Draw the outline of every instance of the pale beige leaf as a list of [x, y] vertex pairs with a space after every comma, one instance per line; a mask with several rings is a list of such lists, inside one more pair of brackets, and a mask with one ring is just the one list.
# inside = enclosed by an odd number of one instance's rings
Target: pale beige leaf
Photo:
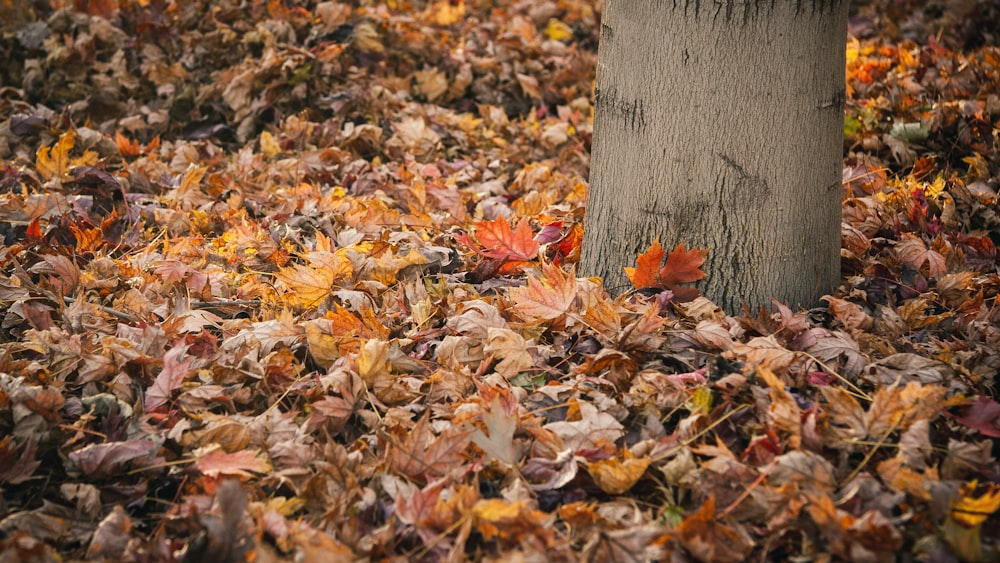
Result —
[[523, 337], [510, 329], [502, 328], [489, 328], [488, 333], [488, 340], [484, 350], [487, 354], [491, 354], [500, 360], [495, 369], [497, 373], [509, 379], [515, 376], [521, 371], [528, 369], [534, 365], [534, 361], [528, 349], [528, 344]]
[[518, 287], [509, 289], [509, 295], [514, 303], [514, 309], [528, 320], [552, 320], [564, 315], [573, 303], [577, 293], [577, 282], [575, 277], [555, 265], [543, 265], [543, 278], [528, 277], [527, 287]]

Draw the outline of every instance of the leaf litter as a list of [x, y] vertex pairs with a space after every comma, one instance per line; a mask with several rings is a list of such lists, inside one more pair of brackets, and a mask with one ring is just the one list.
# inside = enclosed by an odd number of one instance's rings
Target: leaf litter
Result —
[[150, 1], [0, 2], [0, 84], [0, 311], [0, 557], [5, 561], [107, 560], [148, 561], [341, 559], [482, 560], [994, 560], [999, 554], [996, 373], [1000, 367], [998, 156], [1000, 61], [997, 7], [988, 2], [860, 2], [853, 6], [848, 39], [841, 286], [817, 308], [728, 315], [697, 291], [706, 251], [672, 241], [655, 242], [628, 274], [637, 291], [612, 299], [597, 280], [577, 277], [591, 133], [600, 2], [219, 2]]

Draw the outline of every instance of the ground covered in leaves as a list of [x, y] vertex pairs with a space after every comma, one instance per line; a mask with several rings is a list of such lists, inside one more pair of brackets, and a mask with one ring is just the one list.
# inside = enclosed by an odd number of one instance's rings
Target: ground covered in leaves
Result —
[[744, 560], [973, 561], [998, 558], [1000, 487], [996, 374], [1000, 364], [997, 177], [1000, 172], [1000, 15], [994, 2], [878, 0], [851, 8], [845, 129], [843, 285], [817, 309], [727, 315], [683, 283], [698, 278], [693, 250], [669, 255], [665, 274], [676, 286], [611, 298], [594, 279], [576, 278], [593, 113], [591, 102], [600, 4], [572, 0], [331, 2], [167, 0], [0, 1], [0, 383], [0, 560], [10, 561], [442, 560], [740, 561]]

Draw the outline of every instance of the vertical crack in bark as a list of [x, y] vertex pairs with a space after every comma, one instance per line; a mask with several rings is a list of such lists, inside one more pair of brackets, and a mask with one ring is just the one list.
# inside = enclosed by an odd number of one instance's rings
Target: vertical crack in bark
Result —
[[646, 129], [648, 122], [645, 100], [637, 98], [627, 99], [620, 97], [616, 89], [605, 90], [598, 87], [595, 91], [595, 105], [598, 111], [602, 111], [613, 117], [613, 121], [619, 121], [627, 126], [632, 132], [641, 133]]
[[718, 172], [713, 193], [717, 195], [713, 207], [717, 210], [720, 229], [716, 237], [719, 255], [713, 263], [724, 260], [728, 261], [727, 268], [722, 268], [730, 273], [730, 277], [712, 283], [713, 293], [734, 301], [721, 304], [728, 311], [739, 305], [732, 296], [753, 294], [760, 284], [758, 280], [770, 274], [759, 271], [750, 271], [747, 265], [761, 266], [767, 262], [761, 260], [762, 253], [767, 247], [770, 234], [763, 229], [758, 216], [771, 199], [771, 190], [767, 180], [750, 172], [732, 157], [723, 153], [715, 153], [725, 166]]
[[[729, 24], [736, 22], [745, 27], [765, 16], [773, 14], [775, 0], [713, 0], [714, 8], [712, 17], [713, 23], [718, 23], [721, 15], [722, 22]], [[797, 10], [803, 0], [796, 0]]]

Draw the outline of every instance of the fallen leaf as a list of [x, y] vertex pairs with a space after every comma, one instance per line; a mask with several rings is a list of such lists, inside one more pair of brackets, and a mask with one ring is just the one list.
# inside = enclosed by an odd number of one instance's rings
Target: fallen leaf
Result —
[[253, 448], [230, 453], [213, 444], [193, 453], [196, 458], [195, 467], [203, 474], [209, 477], [216, 478], [223, 476], [231, 476], [249, 478], [255, 473], [264, 475], [273, 469], [265, 454]]
[[519, 334], [507, 328], [489, 328], [487, 341], [484, 351], [501, 360], [495, 367], [496, 372], [508, 379], [512, 378], [520, 372], [533, 366], [534, 361], [529, 350], [529, 343]]
[[535, 536], [543, 538], [552, 535], [551, 523], [552, 517], [544, 512], [529, 508], [524, 501], [509, 502], [503, 499], [481, 499], [472, 507], [472, 513], [475, 518], [476, 527], [487, 541], [497, 537], [515, 544], [524, 541], [525, 537]]
[[986, 396], [978, 396], [974, 402], [961, 408], [962, 416], [951, 415], [956, 421], [970, 428], [977, 430], [984, 435], [995, 438], [1000, 438], [1000, 404]]
[[539, 245], [534, 238], [530, 225], [526, 219], [521, 219], [513, 230], [504, 216], [500, 216], [491, 221], [482, 221], [475, 224], [474, 239], [465, 234], [459, 237], [460, 241], [482, 256], [503, 261], [528, 261], [537, 256]]
[[163, 360], [163, 368], [157, 376], [152, 386], [147, 389], [144, 404], [146, 412], [150, 412], [167, 403], [174, 392], [182, 386], [183, 382], [190, 372], [190, 366], [193, 360], [191, 357], [181, 361], [189, 346], [182, 344], [178, 344], [165, 353]]
[[695, 249], [687, 250], [683, 243], [678, 244], [670, 253], [661, 267], [660, 263], [665, 253], [658, 240], [653, 242], [647, 251], [639, 255], [636, 268], [626, 268], [626, 274], [637, 289], [653, 287], [671, 290], [679, 302], [690, 301], [698, 297], [698, 289], [680, 285], [704, 279], [707, 274], [699, 268], [704, 264], [707, 254], [707, 250]]
[[65, 176], [69, 171], [69, 153], [75, 145], [76, 136], [73, 130], [69, 129], [61, 135], [56, 144], [52, 147], [43, 146], [39, 148], [36, 154], [36, 168], [43, 179], [48, 180]]
[[506, 389], [491, 387], [484, 387], [480, 389], [481, 401], [481, 412], [480, 417], [486, 428], [486, 433], [477, 427], [471, 437], [472, 441], [486, 453], [488, 457], [513, 465], [520, 461], [522, 453], [518, 444], [513, 440], [518, 424], [518, 406], [517, 399]]
[[406, 433], [404, 439], [393, 438], [388, 455], [391, 466], [396, 471], [411, 478], [424, 481], [447, 474], [461, 467], [465, 459], [465, 452], [474, 430], [448, 430], [438, 435], [433, 434], [427, 414], [419, 419], [415, 426]]
[[709, 497], [695, 513], [685, 518], [677, 529], [679, 543], [694, 557], [700, 561], [708, 562], [733, 563], [745, 561], [754, 543], [741, 528], [726, 525], [717, 518], [714, 497]]
[[951, 505], [951, 517], [965, 526], [977, 526], [983, 523], [993, 514], [1000, 510], [1000, 487], [995, 484], [989, 484], [984, 492], [975, 497], [976, 483], [972, 482], [963, 487], [961, 497]]
[[334, 290], [336, 283], [350, 276], [353, 271], [352, 263], [334, 256], [331, 260], [317, 266], [296, 264], [290, 267], [280, 269], [275, 277], [288, 291], [283, 294], [283, 299], [291, 306], [299, 308], [309, 308], [316, 307]]
[[596, 484], [606, 493], [614, 495], [620, 495], [630, 490], [644, 474], [651, 461], [648, 457], [634, 458], [629, 450], [625, 450], [621, 459], [614, 457], [594, 462], [587, 462], [585, 466]]
[[544, 264], [542, 270], [543, 278], [528, 277], [527, 287], [509, 289], [509, 295], [514, 304], [514, 308], [528, 320], [551, 320], [559, 318], [566, 313], [575, 300], [577, 293], [577, 284], [575, 276], [554, 265]]

